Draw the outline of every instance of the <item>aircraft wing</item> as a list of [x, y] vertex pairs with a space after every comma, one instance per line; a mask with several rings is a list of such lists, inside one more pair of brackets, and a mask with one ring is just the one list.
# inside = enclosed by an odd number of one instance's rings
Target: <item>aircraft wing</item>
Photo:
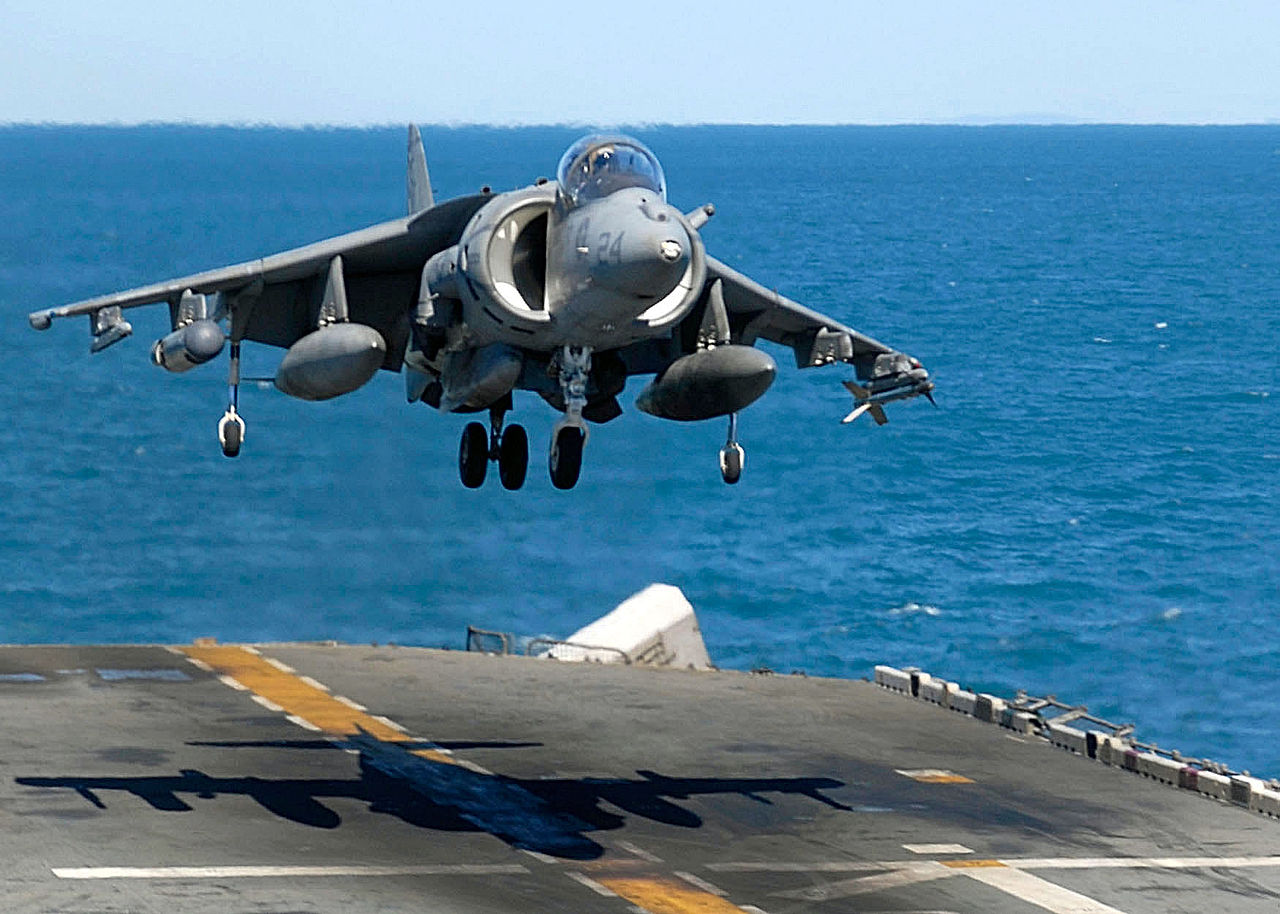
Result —
[[707, 257], [708, 286], [719, 280], [733, 340], [750, 346], [761, 338], [789, 347], [794, 351], [798, 368], [815, 367], [839, 361], [854, 364], [859, 378], [871, 378], [877, 356], [897, 353], [892, 348], [820, 313], [782, 296], [712, 257]]
[[483, 194], [457, 198], [411, 216], [390, 221], [263, 258], [148, 285], [30, 314], [29, 321], [35, 329], [46, 329], [54, 319], [88, 314], [95, 335], [121, 321], [119, 310], [166, 302], [174, 314], [185, 291], [220, 296], [232, 319], [231, 339], [245, 339], [286, 348], [316, 328], [320, 297], [332, 259], [342, 257], [350, 320], [378, 329], [388, 346], [384, 368], [399, 371], [408, 337], [408, 313], [417, 299], [422, 268], [429, 256], [456, 243], [472, 214], [490, 198]]

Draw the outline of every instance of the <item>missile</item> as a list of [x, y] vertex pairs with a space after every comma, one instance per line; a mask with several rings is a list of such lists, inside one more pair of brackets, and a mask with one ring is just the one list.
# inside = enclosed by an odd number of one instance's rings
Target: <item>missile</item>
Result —
[[877, 372], [865, 387], [852, 381], [842, 382], [855, 398], [855, 407], [841, 422], [845, 424], [851, 423], [865, 413], [869, 413], [877, 425], [885, 425], [888, 420], [883, 408], [884, 404], [923, 395], [936, 407], [932, 392], [935, 386], [929, 378], [929, 373], [915, 359], [895, 353], [877, 358]]

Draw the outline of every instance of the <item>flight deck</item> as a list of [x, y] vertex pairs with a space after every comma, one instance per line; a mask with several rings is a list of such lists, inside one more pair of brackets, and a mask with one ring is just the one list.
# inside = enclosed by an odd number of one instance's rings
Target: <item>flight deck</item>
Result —
[[729, 672], [698, 672], [400, 647], [322, 644], [220, 645], [204, 642], [186, 646], [0, 646], [0, 850], [3, 909], [8, 912], [445, 912], [580, 911], [691, 914], [822, 912], [1145, 914], [1186, 911], [1273, 912], [1280, 909], [1280, 820], [1063, 750], [1044, 740], [896, 693], [871, 682]]

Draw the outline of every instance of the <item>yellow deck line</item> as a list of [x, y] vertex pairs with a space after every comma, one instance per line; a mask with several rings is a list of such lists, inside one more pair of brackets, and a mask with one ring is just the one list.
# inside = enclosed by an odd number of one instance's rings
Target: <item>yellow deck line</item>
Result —
[[[179, 648], [183, 654], [208, 666], [213, 672], [242, 686], [252, 694], [281, 708], [283, 712], [335, 736], [350, 736], [362, 730], [387, 743], [416, 741], [391, 721], [356, 709], [352, 704], [341, 701], [314, 681], [293, 672], [286, 672], [281, 666], [244, 647], [195, 645]], [[743, 909], [712, 893], [668, 877], [633, 874], [622, 874], [612, 877], [594, 874], [587, 878], [652, 914], [745, 914]], [[459, 764], [458, 760], [435, 750], [415, 750], [414, 755], [449, 764]]]
[[[406, 742], [417, 741], [393, 721], [357, 709], [349, 699], [341, 702], [321, 684], [243, 645], [196, 645], [179, 647], [180, 652], [210, 669], [230, 685], [238, 685], [287, 714], [332, 736], [353, 736], [362, 730], [384, 742]], [[673, 878], [621, 872], [614, 876], [584, 877], [653, 914], [744, 914], [744, 910], [712, 893]], [[457, 759], [431, 749], [418, 749], [412, 753], [434, 761], [460, 765]]]
[[[363, 730], [380, 740], [388, 742], [403, 742], [416, 741], [412, 737], [381, 719], [337, 700], [332, 694], [306, 681], [296, 673], [286, 672], [263, 657], [240, 646], [197, 646], [179, 648], [185, 655], [206, 664], [217, 673], [231, 678], [254, 694], [269, 701], [283, 709], [284, 713], [298, 717], [326, 733], [337, 736], [354, 735]], [[434, 761], [454, 764], [455, 760], [443, 753], [428, 749], [415, 750], [413, 754]]]
[[660, 877], [648, 877], [644, 878], [622, 877], [609, 878], [596, 875], [594, 879], [606, 888], [635, 905], [653, 914], [743, 914], [743, 909], [718, 896], [677, 881]]

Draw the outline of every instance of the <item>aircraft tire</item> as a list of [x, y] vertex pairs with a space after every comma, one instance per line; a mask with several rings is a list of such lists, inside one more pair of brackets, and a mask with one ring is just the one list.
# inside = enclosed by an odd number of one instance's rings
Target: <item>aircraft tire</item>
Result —
[[551, 480], [555, 488], [563, 490], [573, 489], [580, 476], [583, 448], [585, 437], [583, 430], [568, 425], [560, 430], [552, 446], [549, 464]]
[[744, 452], [739, 445], [725, 447], [721, 454], [720, 466], [723, 480], [726, 484], [733, 485], [739, 482], [742, 473]]
[[239, 440], [239, 425], [228, 425], [227, 432], [227, 439], [223, 443], [223, 457], [235, 457], [239, 456], [239, 445], [241, 445], [241, 440]]
[[479, 488], [484, 482], [487, 470], [489, 435], [484, 425], [473, 421], [465, 427], [461, 440], [459, 455], [459, 473], [463, 485], [471, 489]]
[[241, 430], [239, 424], [234, 422], [229, 422], [226, 426], [221, 444], [223, 453], [225, 457], [232, 458], [236, 457], [240, 453], [242, 442]]
[[521, 425], [510, 425], [504, 431], [500, 440], [498, 462], [500, 481], [504, 488], [514, 491], [522, 487], [526, 479], [528, 463], [528, 434]]

